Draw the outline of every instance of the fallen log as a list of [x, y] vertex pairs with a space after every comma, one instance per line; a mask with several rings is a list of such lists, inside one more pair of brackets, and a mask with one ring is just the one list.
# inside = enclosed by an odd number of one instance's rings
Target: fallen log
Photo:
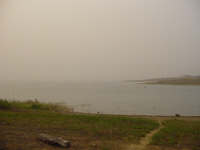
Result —
[[37, 137], [37, 141], [38, 140], [50, 145], [57, 146], [65, 148], [69, 148], [71, 145], [71, 143], [70, 142], [63, 139], [59, 137], [56, 137], [45, 134], [41, 134]]

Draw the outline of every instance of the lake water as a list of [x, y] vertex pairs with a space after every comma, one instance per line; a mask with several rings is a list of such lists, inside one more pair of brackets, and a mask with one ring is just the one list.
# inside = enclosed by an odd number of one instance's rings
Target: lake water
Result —
[[59, 82], [7, 82], [3, 81], [5, 82], [0, 82], [0, 98], [4, 99], [13, 100], [34, 100], [36, 99], [42, 102], [61, 102], [73, 107], [76, 112], [93, 113], [113, 114], [128, 115], [163, 115], [165, 116], [174, 115], [178, 113], [183, 116], [200, 116], [200, 86], [184, 86], [162, 85], [150, 85], [140, 84], [133, 82], [110, 81], [104, 82], [79, 82], [77, 81]]

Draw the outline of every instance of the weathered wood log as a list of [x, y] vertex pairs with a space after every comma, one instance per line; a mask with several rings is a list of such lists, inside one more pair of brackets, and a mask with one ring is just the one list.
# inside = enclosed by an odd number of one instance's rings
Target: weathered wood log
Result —
[[39, 140], [45, 143], [50, 145], [57, 146], [65, 148], [69, 148], [71, 145], [71, 143], [70, 142], [63, 139], [59, 137], [56, 137], [45, 134], [40, 134], [37, 138], [37, 140]]

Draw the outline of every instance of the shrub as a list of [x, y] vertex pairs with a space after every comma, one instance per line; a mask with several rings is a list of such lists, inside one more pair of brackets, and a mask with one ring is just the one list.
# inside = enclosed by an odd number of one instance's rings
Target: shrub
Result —
[[0, 99], [0, 109], [10, 109], [11, 107], [10, 103], [6, 100]]
[[31, 109], [42, 110], [43, 109], [43, 105], [39, 104], [32, 104]]

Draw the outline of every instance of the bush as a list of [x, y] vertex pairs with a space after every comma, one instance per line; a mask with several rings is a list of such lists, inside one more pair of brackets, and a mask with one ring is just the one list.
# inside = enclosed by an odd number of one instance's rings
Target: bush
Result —
[[39, 102], [36, 98], [35, 100], [19, 101], [14, 101], [16, 100], [8, 102], [5, 98], [5, 100], [1, 99], [0, 100], [0, 109], [8, 109], [12, 108], [19, 109], [28, 109], [41, 110], [61, 112], [73, 112], [73, 108], [70, 107], [65, 105], [64, 103], [51, 103]]
[[42, 110], [43, 109], [43, 105], [39, 104], [32, 104], [31, 109]]
[[10, 103], [6, 100], [0, 99], [0, 109], [10, 109], [11, 107]]

